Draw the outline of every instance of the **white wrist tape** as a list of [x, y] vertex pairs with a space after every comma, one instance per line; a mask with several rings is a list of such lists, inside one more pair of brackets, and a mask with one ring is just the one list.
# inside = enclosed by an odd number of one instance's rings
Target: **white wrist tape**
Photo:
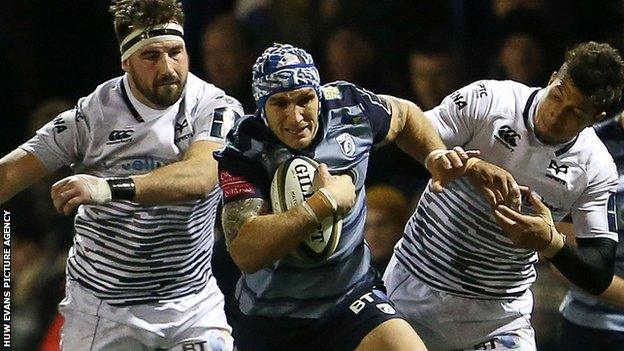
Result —
[[332, 208], [333, 213], [335, 214], [338, 210], [338, 205], [336, 200], [335, 199], [328, 190], [324, 188], [319, 188], [321, 189], [316, 190], [325, 198]]
[[433, 159], [434, 160], [443, 155], [449, 152], [449, 150], [445, 149], [434, 149], [425, 157], [424, 161], [424, 165], [427, 170], [429, 170], [429, 161]]
[[81, 174], [74, 176], [79, 182], [83, 184], [88, 191], [90, 195], [92, 203], [97, 204], [103, 204], [111, 201], [112, 197], [111, 191], [107, 181], [105, 179], [89, 175]]

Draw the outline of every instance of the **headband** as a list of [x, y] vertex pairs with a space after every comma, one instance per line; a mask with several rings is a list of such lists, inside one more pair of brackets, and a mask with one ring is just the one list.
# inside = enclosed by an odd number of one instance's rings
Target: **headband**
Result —
[[183, 33], [184, 35], [183, 27], [176, 23], [167, 23], [165, 24], [161, 24], [145, 28], [138, 29], [129, 34], [120, 44], [121, 60], [125, 60], [142, 47], [151, 43], [167, 40], [178, 40], [184, 42]]

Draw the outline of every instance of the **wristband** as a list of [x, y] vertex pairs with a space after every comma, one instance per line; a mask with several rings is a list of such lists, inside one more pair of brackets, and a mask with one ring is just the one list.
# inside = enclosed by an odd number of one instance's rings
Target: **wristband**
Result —
[[136, 187], [134, 182], [132, 178], [128, 177], [113, 177], [111, 178], [107, 178], [105, 179], [110, 187], [112, 199], [115, 200], [133, 200], [135, 196], [136, 192]]
[[540, 251], [543, 256], [549, 259], [553, 258], [561, 249], [565, 245], [566, 239], [565, 235], [558, 232], [554, 226], [551, 226], [550, 234], [551, 234], [549, 243], [546, 248], [545, 248]]
[[316, 191], [322, 195], [322, 196], [330, 206], [331, 207], [334, 214], [338, 212], [338, 206], [337, 202], [327, 189], [323, 188], [321, 188]]
[[312, 208], [307, 202], [308, 201], [303, 201], [301, 204], [302, 206], [314, 220], [317, 225], [318, 230], [319, 229], [321, 228], [321, 224], [318, 218], [318, 217]]
[[449, 150], [445, 149], [434, 149], [425, 157], [424, 161], [424, 165], [427, 170], [429, 170], [429, 168], [428, 163], [431, 158], [436, 157], [442, 154], [444, 154]]

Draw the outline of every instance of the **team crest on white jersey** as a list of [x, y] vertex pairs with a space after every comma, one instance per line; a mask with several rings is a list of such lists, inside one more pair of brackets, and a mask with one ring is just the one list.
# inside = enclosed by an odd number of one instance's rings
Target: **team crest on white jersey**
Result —
[[546, 177], [553, 180], [562, 185], [568, 184], [564, 178], [566, 177], [568, 172], [569, 166], [564, 164], [558, 164], [556, 160], [551, 160], [547, 168]]
[[355, 155], [355, 143], [352, 136], [348, 133], [341, 133], [336, 139], [341, 149], [341, 150], [346, 156], [351, 157]]

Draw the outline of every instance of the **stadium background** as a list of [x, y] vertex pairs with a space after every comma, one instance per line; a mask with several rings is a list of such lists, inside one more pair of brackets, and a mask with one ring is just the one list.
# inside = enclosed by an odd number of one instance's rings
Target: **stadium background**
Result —
[[[391, 94], [413, 100], [426, 110], [445, 95], [473, 80], [482, 78], [515, 79], [530, 85], [543, 85], [560, 63], [565, 50], [578, 42], [588, 40], [605, 41], [622, 50], [624, 41], [623, 13], [624, 0], [589, 1], [541, 0], [381, 0], [377, 1], [331, 0], [187, 0], [182, 2], [187, 16], [185, 28], [192, 72], [224, 89], [242, 102], [248, 113], [254, 112], [250, 89], [250, 74], [252, 61], [273, 41], [291, 43], [306, 48], [316, 59], [323, 83], [342, 78], [378, 93]], [[107, 1], [25, 0], [0, 2], [1, 23], [0, 28], [0, 151], [4, 155], [24, 141], [43, 123], [106, 80], [121, 74], [117, 47]], [[71, 220], [54, 214], [49, 196], [50, 179], [16, 197], [1, 208], [12, 211], [13, 253], [13, 330], [14, 350], [37, 350], [55, 315], [56, 305], [62, 297], [63, 261], [71, 241]], [[369, 183], [387, 183], [397, 188], [410, 204], [426, 178], [424, 171], [392, 147], [377, 151], [372, 161]], [[556, 308], [564, 288], [549, 272], [548, 267], [540, 267], [541, 276], [535, 291], [537, 303], [534, 319], [541, 350], [549, 350], [556, 319]]]

